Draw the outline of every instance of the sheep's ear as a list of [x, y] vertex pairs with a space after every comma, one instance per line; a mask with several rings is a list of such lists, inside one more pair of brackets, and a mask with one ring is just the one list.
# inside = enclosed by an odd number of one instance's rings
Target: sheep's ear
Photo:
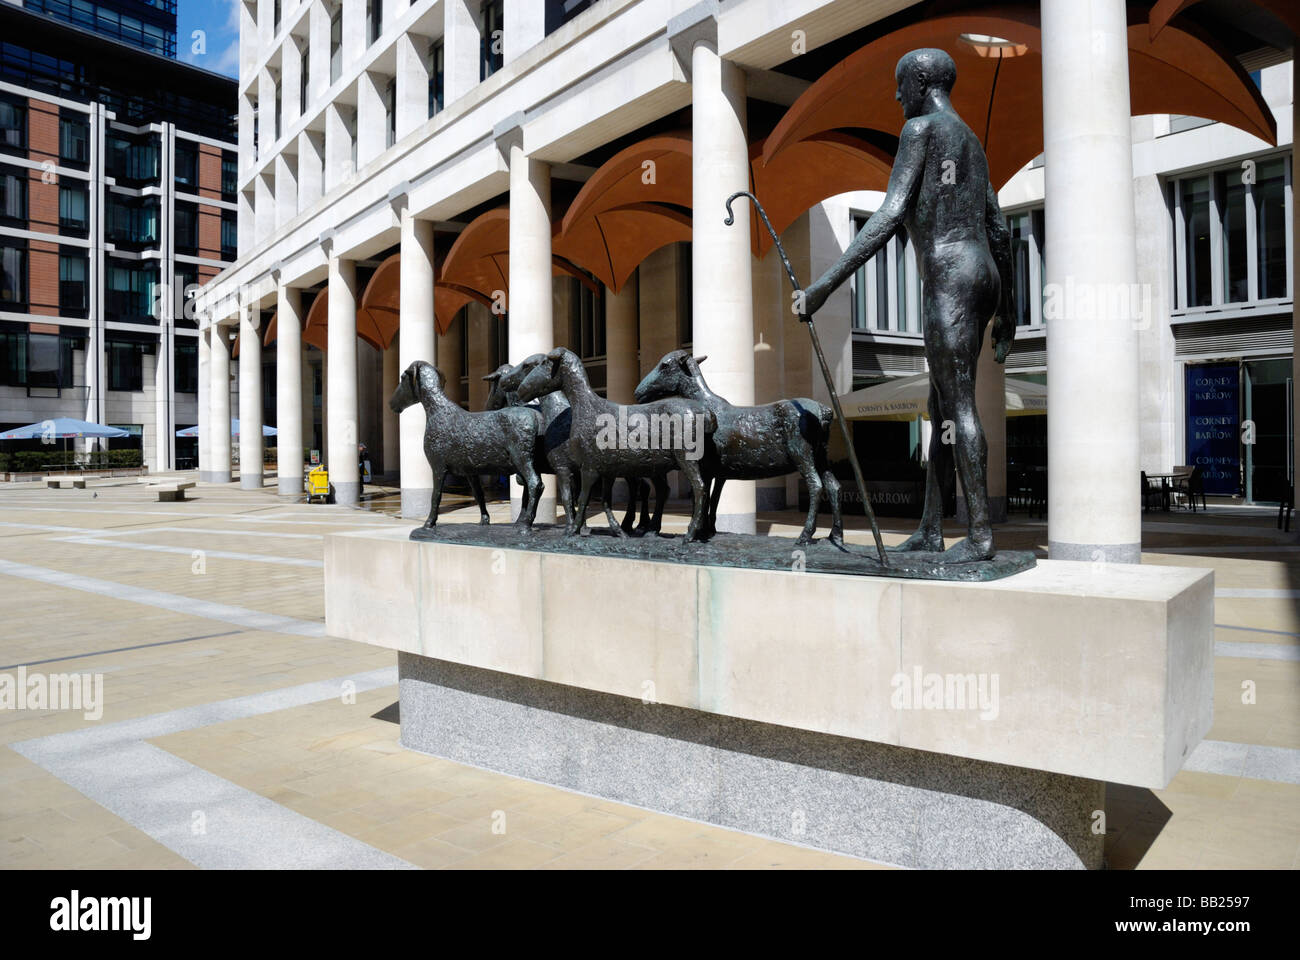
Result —
[[494, 372], [489, 374], [482, 377], [482, 381], [493, 382], [497, 381], [500, 377], [500, 372]]
[[698, 364], [702, 363], [707, 359], [707, 355], [698, 355], [691, 358]]

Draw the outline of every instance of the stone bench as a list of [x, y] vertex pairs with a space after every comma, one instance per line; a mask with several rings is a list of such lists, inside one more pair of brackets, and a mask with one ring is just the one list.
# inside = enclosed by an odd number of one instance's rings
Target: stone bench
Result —
[[159, 502], [173, 502], [186, 500], [185, 491], [195, 486], [195, 481], [179, 481], [168, 483], [154, 484], [149, 488], [157, 491]]
[[989, 583], [955, 583], [715, 566], [650, 561], [411, 541], [402, 529], [331, 535], [324, 541], [327, 633], [398, 651], [402, 745], [414, 750], [687, 818], [878, 861], [914, 867], [1100, 867], [1103, 847], [1105, 782], [1163, 789], [1211, 725], [1213, 679], [1213, 572], [1175, 567], [1042, 561], [1033, 569]]

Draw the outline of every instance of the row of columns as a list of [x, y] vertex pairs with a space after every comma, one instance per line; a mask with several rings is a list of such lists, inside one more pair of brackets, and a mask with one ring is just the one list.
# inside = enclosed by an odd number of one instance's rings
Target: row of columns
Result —
[[[1124, 0], [1043, 4], [1043, 105], [1047, 187], [1047, 282], [1099, 291], [1124, 288], [1137, 281]], [[1140, 559], [1136, 318], [1122, 312], [1123, 298], [1095, 296], [1087, 317], [1073, 310], [1049, 323], [1049, 541], [1053, 557], [1135, 563]], [[724, 226], [725, 198], [749, 186], [745, 73], [718, 55], [714, 33], [686, 23], [677, 56], [690, 65], [693, 109], [693, 350], [707, 356], [710, 385], [736, 404], [753, 404], [756, 398], [755, 367], [771, 362], [789, 322], [765, 315], [756, 331], [753, 285], [770, 288], [776, 264], [755, 271], [750, 251], [749, 204], [734, 205], [735, 224]], [[527, 154], [519, 127], [497, 136], [508, 152], [510, 187], [510, 362], [553, 348], [550, 166]], [[330, 474], [340, 503], [356, 503], [360, 492], [357, 419], [356, 267], [352, 260], [329, 256], [327, 451]], [[400, 329], [397, 354], [384, 365], [384, 390], [393, 389], [400, 371], [417, 358], [437, 361], [433, 316], [433, 225], [401, 210]], [[295, 290], [279, 291], [281, 444], [280, 492], [300, 492], [301, 421], [284, 413], [299, 410], [301, 301]], [[209, 436], [203, 448], [207, 480], [229, 480], [229, 436], [219, 425], [228, 422], [230, 349], [223, 328], [214, 325], [202, 351], [210, 392]], [[241, 312], [241, 390], [243, 486], [261, 487], [260, 344], [249, 310]], [[387, 464], [401, 467], [403, 516], [425, 514], [433, 482], [422, 448], [424, 413], [417, 407], [403, 413], [394, 438], [385, 434]], [[606, 296], [609, 397], [627, 403], [637, 379], [635, 288]], [[1003, 464], [1005, 445], [1002, 374], [986, 345], [979, 372], [981, 417], [987, 426], [992, 463]], [[754, 482], [728, 482], [718, 512], [719, 529], [753, 533], [757, 501]], [[994, 468], [989, 484], [995, 515], [1005, 514], [1005, 474]], [[549, 477], [539, 520], [554, 520], [554, 479]], [[764, 374], [764, 393], [787, 385]]]

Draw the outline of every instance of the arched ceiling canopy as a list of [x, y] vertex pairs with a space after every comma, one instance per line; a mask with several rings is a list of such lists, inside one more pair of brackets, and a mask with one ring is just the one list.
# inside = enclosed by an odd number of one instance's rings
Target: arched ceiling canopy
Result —
[[[770, 165], [796, 144], [839, 128], [866, 128], [897, 136], [905, 122], [895, 96], [895, 66], [903, 54], [919, 47], [944, 48], [956, 61], [958, 80], [952, 94], [953, 105], [984, 143], [993, 184], [999, 188], [1042, 151], [1041, 32], [1037, 5], [1018, 4], [937, 16], [905, 26], [867, 44], [831, 69], [800, 96], [767, 139], [762, 160]], [[1178, 113], [1203, 117], [1238, 127], [1272, 144], [1276, 141], [1275, 122], [1260, 93], [1238, 62], [1192, 25], [1168, 26], [1154, 38], [1141, 12], [1133, 12], [1129, 27], [1131, 114]], [[1016, 56], [990, 56], [999, 48], [977, 47], [963, 39], [963, 35], [1003, 38], [1025, 52]]]
[[[1151, 37], [1155, 38], [1177, 15], [1200, 2], [1200, 0], [1159, 0], [1152, 6], [1148, 19]], [[1294, 0], [1249, 0], [1253, 4], [1269, 13], [1290, 30], [1294, 36], [1300, 36], [1300, 5]], [[1285, 49], [1290, 45], [1285, 42], [1285, 38], [1279, 38], [1278, 48]]]

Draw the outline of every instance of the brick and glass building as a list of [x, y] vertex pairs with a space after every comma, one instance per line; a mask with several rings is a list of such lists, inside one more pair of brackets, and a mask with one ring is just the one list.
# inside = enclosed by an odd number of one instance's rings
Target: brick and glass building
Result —
[[175, 60], [175, 8], [171, 1], [117, 0], [29, 0], [25, 7], [0, 2], [0, 430], [61, 415], [123, 427], [132, 437], [110, 445], [137, 447], [151, 470], [194, 466], [196, 441], [175, 438], [177, 430], [197, 423], [197, 322], [192, 298], [198, 287], [236, 259], [235, 81]]

